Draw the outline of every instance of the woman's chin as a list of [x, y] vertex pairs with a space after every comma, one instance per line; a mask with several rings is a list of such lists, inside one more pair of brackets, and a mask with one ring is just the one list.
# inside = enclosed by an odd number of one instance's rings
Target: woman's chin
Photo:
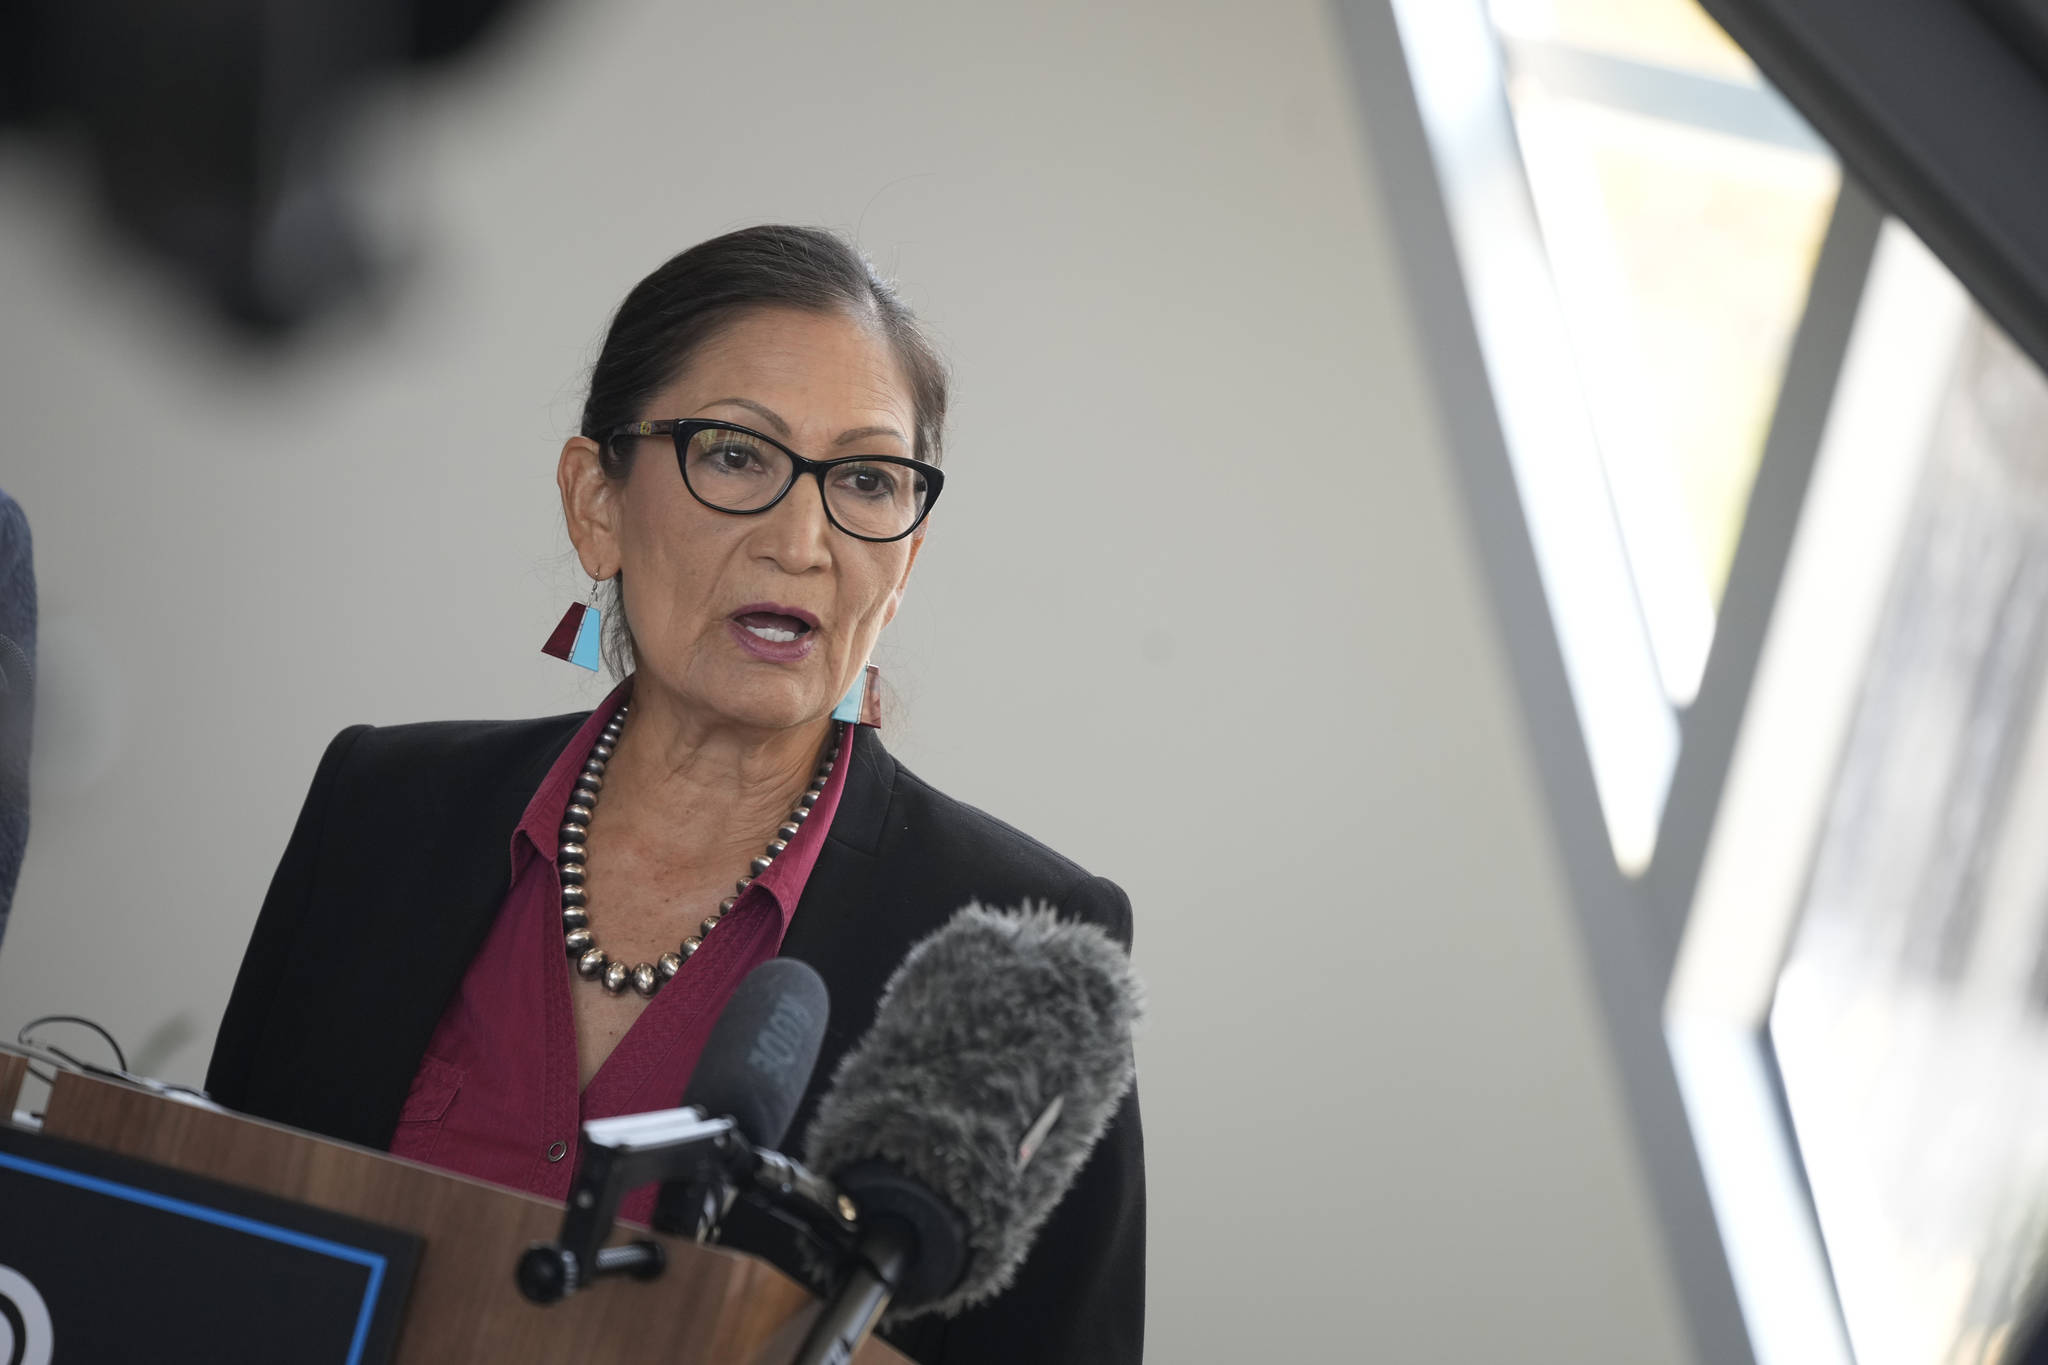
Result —
[[744, 709], [725, 708], [722, 713], [725, 719], [735, 727], [763, 731], [789, 731], [813, 726], [827, 719], [830, 708], [765, 706]]
[[764, 681], [758, 678], [735, 677], [707, 687], [700, 684], [665, 688], [682, 711], [699, 719], [750, 730], [777, 731], [806, 727], [826, 719], [837, 700], [822, 698], [813, 687], [803, 687], [795, 678]]

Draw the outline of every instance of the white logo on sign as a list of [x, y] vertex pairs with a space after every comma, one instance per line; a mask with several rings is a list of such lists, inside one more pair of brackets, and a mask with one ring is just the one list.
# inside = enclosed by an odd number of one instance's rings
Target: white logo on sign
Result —
[[0, 1265], [0, 1365], [50, 1365], [53, 1351], [53, 1326], [46, 1304], [31, 1282], [8, 1266]]

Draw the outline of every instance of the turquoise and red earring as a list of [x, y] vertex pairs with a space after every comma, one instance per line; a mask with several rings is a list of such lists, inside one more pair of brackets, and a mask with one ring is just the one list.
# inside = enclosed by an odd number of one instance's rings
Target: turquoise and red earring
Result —
[[873, 664], [868, 662], [857, 676], [852, 686], [832, 712], [833, 720], [879, 728], [881, 722], [878, 683], [880, 670]]
[[589, 603], [572, 604], [543, 646], [542, 652], [593, 672], [600, 668], [600, 649], [603, 612], [596, 605], [596, 597], [602, 581], [594, 580]]

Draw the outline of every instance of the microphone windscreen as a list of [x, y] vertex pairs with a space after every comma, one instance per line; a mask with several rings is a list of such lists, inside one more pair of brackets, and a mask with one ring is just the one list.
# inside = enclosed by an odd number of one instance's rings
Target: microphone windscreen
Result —
[[859, 1175], [881, 1163], [935, 1193], [958, 1215], [969, 1251], [963, 1272], [921, 1301], [898, 1292], [896, 1318], [932, 1311], [950, 1315], [1001, 1292], [1012, 1282], [1041, 1226], [1074, 1180], [1133, 1082], [1132, 1032], [1142, 1013], [1140, 990], [1124, 948], [1098, 926], [1059, 919], [1050, 907], [1000, 912], [972, 904], [912, 949], [886, 986], [872, 1031], [844, 1057], [807, 1133], [807, 1158], [813, 1168], [838, 1178], [859, 1204]]
[[829, 1018], [829, 996], [822, 978], [807, 963], [791, 958], [775, 958], [757, 967], [740, 983], [714, 1025], [680, 1101], [713, 1117], [733, 1117], [746, 1141], [758, 1147], [779, 1147], [809, 1083]]

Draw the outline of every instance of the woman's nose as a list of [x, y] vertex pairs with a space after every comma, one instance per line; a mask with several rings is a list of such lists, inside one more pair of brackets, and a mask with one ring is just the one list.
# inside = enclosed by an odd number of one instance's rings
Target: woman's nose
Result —
[[830, 562], [829, 537], [834, 533], [824, 507], [821, 489], [814, 478], [804, 476], [774, 508], [756, 518], [759, 525], [758, 553], [772, 560], [786, 572], [799, 573], [822, 567]]

